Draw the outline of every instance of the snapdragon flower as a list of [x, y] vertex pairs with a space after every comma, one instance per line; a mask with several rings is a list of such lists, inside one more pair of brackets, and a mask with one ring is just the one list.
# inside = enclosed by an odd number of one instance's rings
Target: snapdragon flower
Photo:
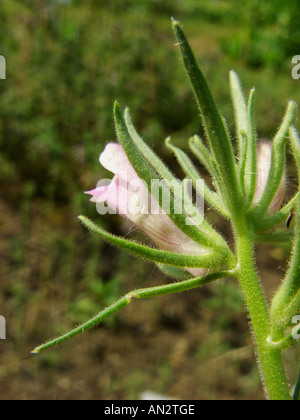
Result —
[[[106, 202], [109, 207], [115, 212], [131, 221], [138, 227], [147, 234], [152, 241], [161, 249], [171, 252], [181, 253], [188, 255], [203, 255], [209, 252], [208, 250], [190, 238], [176, 226], [154, 198], [149, 192], [145, 184], [138, 176], [130, 163], [122, 146], [116, 143], [108, 143], [105, 148], [99, 159], [103, 167], [111, 172], [115, 175], [109, 185], [101, 186], [87, 192], [92, 196], [91, 201], [98, 203]], [[208, 273], [206, 269], [186, 267], [188, 271], [195, 276], [202, 276]]]

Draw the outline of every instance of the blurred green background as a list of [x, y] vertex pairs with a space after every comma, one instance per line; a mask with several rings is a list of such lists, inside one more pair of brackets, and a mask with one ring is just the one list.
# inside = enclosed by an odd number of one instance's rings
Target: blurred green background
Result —
[[[187, 150], [187, 138], [202, 129], [194, 99], [176, 50], [170, 23], [171, 15], [181, 21], [218, 104], [233, 131], [228, 75], [232, 68], [239, 73], [246, 92], [255, 85], [257, 92], [257, 123], [260, 137], [271, 138], [279, 125], [288, 99], [300, 100], [300, 82], [291, 79], [292, 57], [300, 53], [299, 1], [181, 0], [76, 0], [2, 0], [0, 4], [1, 53], [7, 60], [7, 79], [0, 81], [0, 276], [1, 313], [7, 320], [7, 341], [0, 341], [0, 399], [115, 399], [138, 398], [145, 389], [164, 393], [176, 398], [199, 399], [263, 399], [255, 363], [242, 296], [236, 284], [226, 281], [198, 291], [141, 302], [136, 302], [98, 328], [33, 359], [28, 353], [33, 347], [83, 321], [133, 288], [168, 282], [153, 265], [144, 263], [108, 246], [81, 227], [76, 216], [86, 214], [118, 234], [127, 234], [129, 230], [117, 216], [100, 218], [84, 191], [94, 188], [98, 180], [109, 175], [99, 165], [98, 158], [106, 143], [115, 139], [112, 115], [113, 102], [116, 98], [122, 107], [130, 106], [135, 123], [144, 138], [165, 160], [177, 174], [182, 175], [172, 156], [166, 151], [163, 140], [171, 134], [178, 145]], [[272, 295], [284, 273], [289, 248], [260, 247], [259, 268], [263, 274], [268, 296]], [[300, 349], [292, 349], [285, 357], [291, 382], [297, 374]], [[229, 228], [209, 212], [209, 216], [225, 234]], [[290, 194], [295, 190], [297, 180], [290, 170]]]

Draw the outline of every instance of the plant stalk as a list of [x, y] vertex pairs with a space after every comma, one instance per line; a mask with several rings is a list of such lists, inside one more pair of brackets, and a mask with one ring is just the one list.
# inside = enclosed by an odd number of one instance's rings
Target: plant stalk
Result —
[[236, 227], [236, 241], [239, 270], [238, 279], [242, 288], [251, 321], [251, 326], [256, 348], [257, 363], [260, 370], [261, 378], [267, 398], [271, 400], [291, 400], [291, 399], [281, 356], [282, 350], [271, 346], [268, 342], [270, 331], [270, 322], [269, 313], [265, 298], [255, 269], [253, 257], [253, 243], [251, 239], [246, 224], [240, 222]]

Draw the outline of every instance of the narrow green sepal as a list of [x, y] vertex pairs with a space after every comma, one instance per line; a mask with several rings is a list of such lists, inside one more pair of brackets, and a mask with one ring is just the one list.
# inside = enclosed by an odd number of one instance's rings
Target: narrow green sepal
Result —
[[91, 231], [99, 235], [108, 242], [116, 246], [121, 248], [130, 253], [141, 258], [158, 263], [180, 267], [199, 268], [208, 268], [219, 265], [225, 262], [227, 257], [225, 253], [216, 254], [215, 252], [208, 252], [202, 255], [188, 255], [170, 252], [144, 245], [132, 240], [128, 240], [110, 233], [106, 231], [84, 216], [79, 216], [79, 220]]
[[[203, 181], [199, 172], [198, 172], [189, 156], [183, 151], [179, 147], [174, 146], [171, 142], [169, 137], [166, 141], [166, 145], [175, 155], [177, 160], [187, 177], [192, 180], [195, 189], [197, 193], [204, 196], [204, 198], [209, 204], [214, 209], [225, 217], [229, 219], [229, 214], [225, 211], [223, 203], [218, 194], [211, 190], [207, 185], [204, 180]], [[201, 180], [202, 191], [198, 191], [198, 186], [200, 185], [199, 180]]]
[[165, 141], [166, 147], [173, 152], [177, 160], [187, 177], [189, 177], [193, 180], [196, 181], [197, 179], [201, 179], [201, 175], [200, 174], [194, 165], [192, 161], [188, 155], [182, 150], [171, 143], [171, 140], [169, 136]]
[[[195, 206], [194, 207], [186, 196], [183, 203], [182, 185], [165, 167], [160, 160], [142, 140], [137, 134], [134, 134], [134, 129], [132, 125], [129, 133], [127, 125], [117, 102], [115, 102], [114, 111], [115, 124], [118, 138], [129, 160], [139, 177], [146, 182], [149, 192], [152, 193], [153, 180], [159, 181], [159, 186], [161, 193], [155, 198], [161, 207], [179, 229], [191, 238], [205, 247], [214, 247], [216, 246], [207, 233], [212, 229], [204, 219]], [[129, 114], [127, 111], [127, 124], [129, 124]], [[191, 224], [189, 219], [193, 219], [195, 223]], [[169, 197], [169, 201], [162, 198]], [[164, 174], [164, 178], [160, 177]], [[159, 167], [159, 170], [155, 170]]]
[[285, 171], [285, 150], [290, 126], [294, 124], [297, 114], [297, 104], [293, 101], [289, 101], [287, 109], [281, 125], [273, 140], [271, 162], [267, 183], [261, 198], [255, 207], [251, 211], [254, 221], [257, 220], [266, 213], [278, 189]]
[[[299, 276], [294, 282], [290, 281], [290, 285], [292, 289], [290, 292], [291, 292], [296, 288], [298, 287], [297, 291], [285, 307], [284, 305], [283, 308], [280, 318], [280, 325], [284, 327], [286, 327], [291, 325], [292, 319], [295, 315], [299, 315], [300, 313], [300, 287], [296, 283], [296, 287], [294, 287], [297, 280], [299, 284]], [[288, 294], [286, 297], [289, 298]]]
[[[247, 152], [247, 144], [246, 142], [249, 137], [250, 132], [248, 115], [246, 101], [242, 88], [240, 80], [236, 72], [232, 70], [230, 73], [230, 82], [232, 101], [234, 109], [234, 113], [235, 117], [236, 125], [237, 136], [239, 148], [239, 159], [243, 162]], [[242, 133], [246, 134], [243, 137]]]
[[252, 203], [255, 192], [256, 185], [256, 181], [257, 149], [257, 140], [255, 118], [254, 106], [255, 96], [255, 90], [254, 88], [250, 91], [247, 108], [249, 124], [248, 147], [246, 165], [245, 178], [245, 182], [246, 190], [248, 193], [248, 197], [247, 204], [249, 205]]
[[264, 232], [268, 231], [273, 228], [273, 227], [286, 220], [289, 216], [292, 210], [296, 208], [298, 199], [299, 193], [296, 193], [295, 195], [284, 207], [274, 214], [270, 216], [265, 217], [255, 222], [255, 227], [257, 232]]
[[136, 298], [140, 299], [160, 296], [182, 292], [203, 286], [217, 279], [227, 277], [236, 277], [236, 271], [222, 271], [220, 272], [212, 273], [202, 277], [194, 278], [183, 281], [147, 288], [134, 290], [128, 293], [111, 305], [105, 308], [92, 318], [70, 331], [43, 344], [35, 348], [30, 354], [36, 355], [48, 349], [58, 345], [93, 328], [102, 322], [107, 318], [131, 303], [132, 299]]
[[195, 135], [189, 139], [189, 146], [194, 155], [204, 167], [215, 181], [217, 180], [219, 176], [219, 172], [216, 173], [212, 164], [212, 161], [214, 161], [214, 159], [211, 154], [211, 153], [207, 148], [200, 137], [197, 135]]
[[246, 188], [245, 184], [246, 172], [247, 149], [248, 145], [248, 137], [246, 133], [244, 132], [240, 132], [240, 136], [243, 140], [241, 141], [243, 142], [242, 155], [240, 158], [240, 162], [238, 166], [240, 183], [240, 187], [243, 194], [246, 198]]
[[274, 245], [278, 245], [278, 243], [290, 242], [293, 238], [294, 234], [295, 233], [291, 230], [287, 231], [284, 231], [267, 234], [257, 234], [253, 236], [253, 240], [258, 243], [269, 243]]
[[[288, 271], [286, 273], [285, 279], [273, 299], [271, 310], [271, 319], [274, 325], [278, 325], [284, 328], [291, 322], [293, 316], [298, 313], [300, 306], [300, 234], [299, 236], [300, 228], [300, 216], [297, 210], [294, 240], [294, 245]], [[289, 130], [291, 143], [295, 158], [298, 172], [299, 183], [300, 185], [300, 140], [297, 132], [293, 126]], [[296, 205], [299, 211], [300, 206], [300, 195], [298, 191]]]
[[173, 20], [172, 22], [177, 42], [186, 71], [192, 85], [194, 92], [201, 114], [206, 133], [210, 146], [210, 148], [218, 165], [222, 168], [224, 189], [223, 193], [226, 204], [236, 212], [240, 204], [240, 194], [234, 162], [234, 154], [233, 149], [222, 120], [208, 86], [204, 77], [196, 62], [195, 58], [189, 44], [179, 23]]
[[157, 266], [161, 272], [168, 276], [169, 277], [180, 280], [183, 280], [191, 278], [191, 274], [185, 270], [181, 269], [177, 267], [167, 265], [163, 264], [157, 264]]
[[129, 134], [134, 144], [139, 151], [143, 156], [148, 163], [155, 171], [160, 178], [165, 179], [169, 181], [173, 181], [177, 178], [174, 175], [164, 163], [158, 156], [144, 141], [138, 133], [134, 126], [131, 118], [130, 111], [128, 107], [126, 107], [124, 113], [124, 121]]
[[290, 140], [294, 156], [295, 157], [298, 174], [299, 184], [300, 182], [300, 139], [298, 134], [294, 126], [291, 126], [289, 130], [290, 136]]

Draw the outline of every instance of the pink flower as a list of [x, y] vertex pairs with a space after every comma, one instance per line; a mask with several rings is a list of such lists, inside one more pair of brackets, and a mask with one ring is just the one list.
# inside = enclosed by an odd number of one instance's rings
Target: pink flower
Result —
[[[105, 202], [114, 212], [119, 214], [135, 223], [138, 227], [144, 231], [159, 248], [171, 252], [192, 255], [203, 255], [207, 253], [207, 250], [190, 238], [176, 226], [168, 216], [161, 208], [157, 202], [150, 194], [145, 183], [139, 178], [129, 161], [122, 146], [115, 143], [109, 143], [103, 152], [100, 156], [100, 161], [101, 165], [115, 175], [108, 185], [100, 186], [93, 190], [86, 192], [92, 195], [91, 201], [102, 204]], [[199, 268], [187, 268], [187, 270], [195, 276], [201, 276], [207, 274], [207, 269]]]
[[[256, 185], [256, 189], [253, 202], [254, 205], [258, 204], [262, 196], [266, 186], [270, 170], [271, 163], [272, 149], [272, 145], [268, 140], [263, 140], [258, 143], [257, 150], [257, 162]], [[286, 184], [286, 178], [284, 174], [278, 189], [267, 211], [267, 215], [271, 215], [278, 211], [280, 208], [284, 197]]]

